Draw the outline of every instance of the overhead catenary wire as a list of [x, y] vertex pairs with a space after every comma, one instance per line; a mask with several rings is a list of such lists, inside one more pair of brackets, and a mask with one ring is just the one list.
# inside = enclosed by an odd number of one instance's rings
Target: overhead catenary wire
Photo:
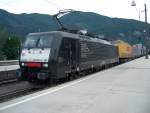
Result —
[[53, 2], [48, 0], [43, 0], [46, 2], [58, 8], [59, 9], [66, 9], [64, 8], [61, 6], [60, 6], [57, 4]]

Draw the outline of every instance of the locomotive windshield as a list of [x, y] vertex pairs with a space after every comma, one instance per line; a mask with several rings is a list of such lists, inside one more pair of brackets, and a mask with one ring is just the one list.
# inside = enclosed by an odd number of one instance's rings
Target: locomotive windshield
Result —
[[47, 48], [51, 47], [52, 39], [53, 41], [53, 36], [51, 35], [29, 35], [26, 40], [24, 44], [24, 47], [27, 48]]

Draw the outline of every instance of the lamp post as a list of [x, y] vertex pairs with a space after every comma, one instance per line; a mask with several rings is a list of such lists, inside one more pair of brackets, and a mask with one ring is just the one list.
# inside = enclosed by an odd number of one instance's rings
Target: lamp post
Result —
[[[145, 32], [146, 30], [145, 34], [146, 32], [145, 36], [146, 43], [147, 41], [147, 8], [145, 3], [144, 6], [145, 10], [144, 8], [145, 16]], [[148, 49], [146, 44], [145, 42], [146, 49], [146, 53], [145, 58], [148, 59]]]
[[[145, 58], [148, 59], [148, 50], [146, 46], [147, 46], [146, 43], [147, 38], [146, 40], [147, 36], [147, 31], [146, 33], [147, 25], [147, 9], [146, 4], [144, 4], [144, 8], [145, 16], [145, 31], [144, 29], [145, 37], [145, 45], [146, 49]], [[139, 13], [138, 12], [135, 1], [133, 0], [131, 4], [131, 6], [135, 6], [136, 8], [136, 10], [138, 14], [138, 15], [140, 21], [140, 10]]]
[[138, 13], [139, 22], [141, 17], [140, 14], [140, 10], [137, 9], [135, 1], [133, 0], [131, 4], [132, 7], [133, 5], [136, 9], [137, 15]]

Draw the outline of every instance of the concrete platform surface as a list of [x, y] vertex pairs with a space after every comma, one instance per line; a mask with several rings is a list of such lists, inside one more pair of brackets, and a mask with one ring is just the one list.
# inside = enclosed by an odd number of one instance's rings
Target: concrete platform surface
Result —
[[56, 87], [51, 88], [41, 91], [37, 93], [18, 98], [11, 101], [0, 104], [0, 113], [150, 113], [150, 59], [147, 59], [143, 58], [137, 59], [129, 62], [104, 71], [99, 72], [95, 74], [82, 78], [82, 79], [63, 84]]

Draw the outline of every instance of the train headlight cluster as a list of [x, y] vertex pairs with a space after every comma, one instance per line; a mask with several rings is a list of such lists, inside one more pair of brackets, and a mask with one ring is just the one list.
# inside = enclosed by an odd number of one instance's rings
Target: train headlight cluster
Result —
[[21, 66], [26, 67], [24, 66], [29, 67], [36, 67], [40, 68], [44, 67], [47, 68], [48, 67], [48, 63], [41, 63], [29, 62], [25, 62], [27, 63], [22, 62], [21, 65]]

